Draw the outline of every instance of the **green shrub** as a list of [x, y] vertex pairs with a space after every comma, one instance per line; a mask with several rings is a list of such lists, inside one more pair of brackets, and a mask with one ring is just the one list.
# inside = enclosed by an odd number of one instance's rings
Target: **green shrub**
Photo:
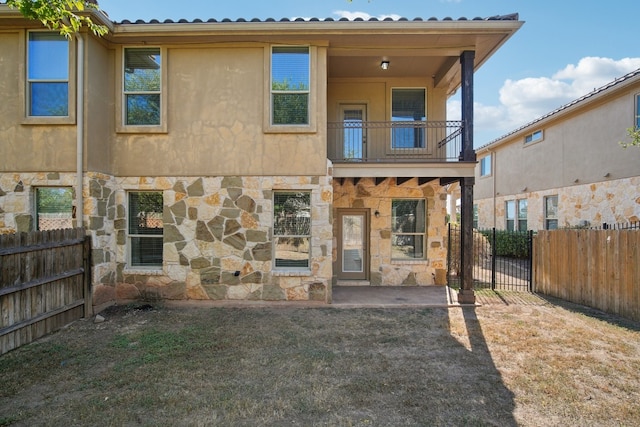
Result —
[[493, 230], [481, 230], [480, 232], [488, 239], [493, 248], [495, 244], [495, 252], [496, 256], [510, 257], [515, 258], [527, 258], [529, 255], [528, 232], [522, 232], [502, 230], [495, 230], [495, 243], [493, 240]]

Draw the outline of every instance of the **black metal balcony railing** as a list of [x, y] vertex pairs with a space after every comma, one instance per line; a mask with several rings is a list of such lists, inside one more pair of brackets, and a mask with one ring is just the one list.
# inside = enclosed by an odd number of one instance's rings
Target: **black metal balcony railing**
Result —
[[462, 121], [406, 121], [378, 122], [344, 121], [344, 122], [328, 122], [328, 148], [329, 158], [335, 162], [458, 162], [462, 147]]

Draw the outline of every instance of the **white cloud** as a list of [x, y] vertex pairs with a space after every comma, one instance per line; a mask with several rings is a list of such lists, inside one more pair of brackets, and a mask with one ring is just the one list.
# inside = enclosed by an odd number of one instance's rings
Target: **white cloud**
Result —
[[640, 58], [625, 58], [618, 60], [596, 57], [584, 57], [576, 64], [569, 64], [563, 69], [558, 71], [550, 77], [530, 77], [517, 80], [506, 80], [499, 92], [500, 106], [489, 106], [478, 103], [474, 104], [474, 119], [475, 129], [482, 131], [496, 131], [502, 134], [509, 132], [538, 118], [630, 72], [640, 68]]
[[353, 12], [342, 10], [336, 10], [332, 12], [339, 18], [346, 18], [350, 20], [353, 20], [357, 18], [361, 18], [364, 20], [368, 20], [372, 18], [376, 18], [380, 20], [387, 18], [391, 18], [397, 20], [401, 18], [401, 16], [396, 14], [384, 14], [376, 16], [373, 16], [365, 12], [358, 12], [360, 11]]

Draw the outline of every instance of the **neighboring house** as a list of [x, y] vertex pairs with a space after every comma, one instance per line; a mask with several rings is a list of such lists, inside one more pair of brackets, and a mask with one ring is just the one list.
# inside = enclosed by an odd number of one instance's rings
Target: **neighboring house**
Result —
[[46, 215], [86, 227], [92, 237], [94, 304], [149, 295], [178, 299], [310, 300], [331, 301], [331, 289], [337, 282], [352, 281], [373, 285], [427, 285], [445, 282], [446, 254], [445, 242], [446, 184], [463, 179], [472, 182], [475, 164], [471, 133], [473, 114], [462, 110], [463, 121], [446, 121], [446, 99], [460, 88], [464, 105], [472, 106], [473, 74], [522, 24], [517, 15], [469, 20], [260, 20], [112, 22], [102, 12], [90, 12], [110, 30], [102, 39], [86, 33], [68, 41], [0, 4], [0, 90], [3, 100], [0, 111], [0, 232], [18, 232], [47, 227]]
[[482, 147], [477, 149], [476, 186], [474, 194], [474, 209], [479, 228], [492, 228], [515, 230], [530, 230], [596, 226], [606, 224], [640, 221], [640, 149], [633, 147], [623, 149], [618, 142], [628, 141], [627, 128], [640, 126], [640, 69], [638, 69]]

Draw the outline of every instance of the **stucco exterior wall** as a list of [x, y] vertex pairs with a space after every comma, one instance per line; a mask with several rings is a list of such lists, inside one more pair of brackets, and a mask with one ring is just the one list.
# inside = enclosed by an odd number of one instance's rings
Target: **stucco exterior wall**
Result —
[[312, 69], [318, 72], [317, 80], [311, 83], [311, 99], [316, 127], [310, 130], [301, 129], [296, 133], [276, 133], [266, 130], [263, 125], [263, 116], [270, 108], [270, 101], [264, 90], [269, 84], [269, 70], [265, 68], [265, 52], [269, 45], [184, 48], [173, 47], [167, 48], [167, 84], [164, 95], [167, 103], [167, 133], [148, 133], [142, 134], [118, 133], [114, 140], [112, 169], [115, 176], [170, 175], [204, 176], [211, 175], [246, 176], [324, 174], [326, 166], [326, 49], [314, 49]]
[[93, 37], [85, 36], [85, 66], [87, 71], [85, 77], [86, 82], [85, 89], [85, 150], [84, 158], [85, 170], [108, 174], [112, 174], [113, 153], [115, 134], [115, 115], [114, 111], [115, 101], [115, 75], [114, 60], [115, 52]]
[[[640, 209], [637, 202], [640, 192], [637, 185], [640, 174], [640, 149], [622, 149], [618, 142], [628, 140], [627, 129], [635, 125], [636, 95], [640, 93], [640, 81], [637, 76], [619, 87], [614, 85], [594, 95], [540, 120], [489, 146], [478, 149], [478, 160], [489, 154], [492, 158], [490, 176], [480, 177], [480, 162], [476, 167], [476, 183], [474, 191], [474, 203], [478, 205], [479, 227], [505, 228], [504, 205], [505, 200], [528, 199], [528, 227], [533, 230], [543, 228], [543, 197], [558, 194], [559, 214], [558, 227], [573, 227], [587, 223], [594, 225], [633, 221], [640, 217]], [[525, 136], [536, 131], [542, 131], [543, 139], [525, 144]]]
[[510, 200], [526, 199], [528, 203], [528, 214], [527, 221], [528, 229], [533, 230], [544, 229], [544, 197], [558, 195], [558, 228], [589, 226], [600, 226], [604, 223], [610, 224], [640, 221], [640, 177], [632, 177], [623, 179], [537, 191], [493, 198], [478, 199], [474, 201], [478, 206], [479, 217], [478, 222], [478, 228], [493, 228], [504, 229], [506, 225], [505, 212], [505, 201]]
[[[358, 208], [370, 210], [370, 227], [369, 244], [370, 266], [369, 281], [373, 286], [431, 285], [436, 284], [441, 285], [446, 283], [446, 240], [447, 231], [445, 222], [446, 210], [446, 193], [443, 187], [431, 183], [419, 186], [416, 178], [397, 186], [394, 178], [388, 178], [377, 186], [374, 178], [364, 178], [354, 185], [353, 180], [346, 180], [342, 183], [335, 179], [333, 184], [334, 202], [334, 217], [337, 217], [339, 208]], [[391, 254], [391, 225], [392, 215], [391, 211], [392, 199], [425, 199], [427, 208], [427, 221], [426, 256], [424, 260], [393, 260]], [[334, 221], [334, 235], [338, 235], [338, 223]], [[380, 216], [374, 215], [377, 210]], [[337, 260], [337, 252], [333, 260]]]
[[[25, 119], [26, 51], [26, 30], [0, 32], [0, 50], [2, 57], [0, 64], [0, 93], [2, 93], [2, 102], [0, 106], [0, 130], [2, 149], [0, 160], [0, 170], [25, 172], [42, 171], [53, 171], [60, 172], [73, 171], [75, 167], [76, 135], [74, 126], [69, 126], [69, 122], [73, 119], [74, 111], [70, 108], [71, 119], [58, 120], [57, 118], [49, 121], [47, 126], [43, 125], [46, 120], [38, 120], [37, 124]], [[75, 99], [75, 73], [70, 69], [69, 84], [69, 99]]]

